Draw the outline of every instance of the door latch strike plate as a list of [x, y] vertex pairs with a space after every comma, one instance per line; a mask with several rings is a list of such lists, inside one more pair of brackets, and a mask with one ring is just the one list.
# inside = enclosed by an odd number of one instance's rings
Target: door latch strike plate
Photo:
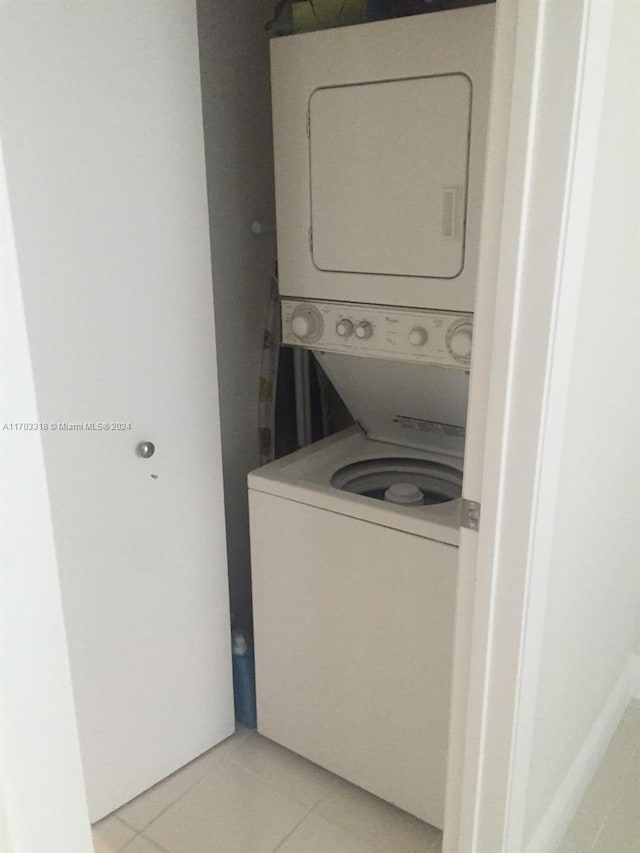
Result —
[[460, 527], [474, 531], [479, 531], [481, 504], [478, 502], [462, 498], [460, 506]]

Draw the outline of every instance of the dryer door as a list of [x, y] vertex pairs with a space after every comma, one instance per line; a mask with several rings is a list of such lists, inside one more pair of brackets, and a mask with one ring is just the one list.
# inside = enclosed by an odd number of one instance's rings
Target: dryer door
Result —
[[312, 95], [309, 104], [312, 253], [315, 266], [325, 271], [442, 278], [455, 278], [463, 269], [464, 213], [467, 180], [471, 91], [469, 78], [461, 74], [317, 89]]

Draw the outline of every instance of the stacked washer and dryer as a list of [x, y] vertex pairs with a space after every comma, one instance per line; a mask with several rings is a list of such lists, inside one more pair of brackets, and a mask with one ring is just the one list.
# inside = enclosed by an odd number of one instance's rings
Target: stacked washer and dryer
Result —
[[443, 822], [464, 446], [494, 21], [493, 6], [483, 5], [278, 39], [272, 41], [272, 84], [278, 247], [283, 343], [312, 349], [355, 419], [357, 425], [261, 468], [249, 475], [254, 626], [259, 732], [437, 827]]

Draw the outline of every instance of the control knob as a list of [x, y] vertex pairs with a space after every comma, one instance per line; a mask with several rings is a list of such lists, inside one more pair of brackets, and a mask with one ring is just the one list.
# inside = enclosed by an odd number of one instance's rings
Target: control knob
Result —
[[472, 348], [472, 338], [473, 328], [471, 322], [464, 321], [452, 327], [447, 336], [447, 346], [452, 356], [459, 362], [469, 362]]
[[336, 326], [336, 331], [337, 335], [341, 337], [346, 338], [352, 335], [354, 331], [354, 325], [350, 320], [346, 319], [341, 319]]
[[291, 321], [291, 328], [296, 337], [301, 340], [310, 342], [315, 340], [322, 334], [323, 328], [323, 323], [321, 315], [314, 306], [299, 305], [293, 313]]
[[428, 334], [426, 330], [422, 327], [414, 327], [410, 332], [408, 337], [409, 343], [413, 346], [423, 346], [427, 342], [428, 338]]
[[355, 328], [355, 333], [358, 338], [362, 340], [366, 340], [372, 337], [373, 333], [373, 328], [371, 324], [367, 321], [361, 321]]

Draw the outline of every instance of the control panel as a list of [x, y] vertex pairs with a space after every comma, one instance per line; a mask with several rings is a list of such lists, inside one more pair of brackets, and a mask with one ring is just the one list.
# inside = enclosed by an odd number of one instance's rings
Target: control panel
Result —
[[306, 301], [282, 299], [282, 343], [327, 351], [385, 359], [392, 359], [458, 368], [469, 369], [471, 357], [473, 326], [473, 314], [395, 308], [345, 303]]

